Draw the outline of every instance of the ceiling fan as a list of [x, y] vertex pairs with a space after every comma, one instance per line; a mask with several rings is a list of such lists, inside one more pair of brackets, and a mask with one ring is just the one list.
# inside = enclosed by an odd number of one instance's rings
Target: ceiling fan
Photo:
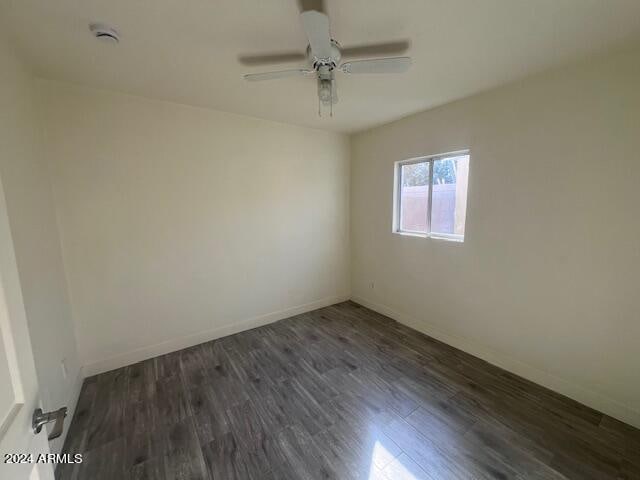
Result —
[[301, 76], [312, 76], [316, 78], [319, 102], [319, 115], [321, 104], [332, 108], [338, 99], [335, 77], [336, 71], [348, 74], [387, 74], [404, 72], [411, 66], [411, 58], [404, 56], [379, 58], [351, 61], [340, 63], [342, 59], [374, 55], [386, 55], [403, 53], [409, 48], [409, 42], [405, 40], [395, 42], [342, 48], [338, 42], [331, 37], [328, 17], [324, 12], [322, 1], [315, 0], [310, 3], [314, 4], [309, 7], [309, 0], [301, 0], [301, 11], [300, 16], [303, 28], [308, 38], [309, 43], [305, 52], [289, 52], [261, 55], [243, 56], [239, 57], [240, 62], [246, 65], [256, 65], [306, 60], [310, 67], [249, 74], [245, 74], [243, 78], [248, 81], [259, 81]]

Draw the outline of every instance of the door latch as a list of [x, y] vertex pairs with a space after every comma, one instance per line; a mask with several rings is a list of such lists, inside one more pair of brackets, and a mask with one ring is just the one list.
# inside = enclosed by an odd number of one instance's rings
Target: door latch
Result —
[[35, 409], [32, 419], [32, 428], [34, 429], [34, 433], [40, 433], [42, 426], [48, 423], [55, 422], [53, 430], [48, 437], [48, 440], [52, 440], [59, 437], [62, 433], [64, 424], [64, 420], [67, 415], [67, 407], [63, 407], [55, 411], [44, 412], [39, 408]]

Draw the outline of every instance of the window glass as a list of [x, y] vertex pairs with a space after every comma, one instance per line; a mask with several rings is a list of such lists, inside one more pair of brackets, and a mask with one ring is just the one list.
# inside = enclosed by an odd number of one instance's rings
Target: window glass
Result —
[[467, 188], [469, 155], [450, 157], [434, 160], [433, 165], [434, 172], [433, 179], [433, 189], [431, 213], [431, 233], [438, 233], [464, 235], [467, 197]]
[[400, 230], [409, 232], [427, 233], [428, 206], [429, 198], [429, 168], [430, 166], [428, 162], [422, 162], [403, 165], [401, 167], [400, 224]]

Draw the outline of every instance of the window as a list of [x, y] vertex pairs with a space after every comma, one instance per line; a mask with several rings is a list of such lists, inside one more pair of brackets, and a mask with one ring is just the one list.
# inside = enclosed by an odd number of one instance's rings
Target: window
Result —
[[397, 162], [395, 175], [396, 183], [395, 191], [394, 232], [463, 241], [464, 237], [469, 163], [469, 152], [465, 151]]

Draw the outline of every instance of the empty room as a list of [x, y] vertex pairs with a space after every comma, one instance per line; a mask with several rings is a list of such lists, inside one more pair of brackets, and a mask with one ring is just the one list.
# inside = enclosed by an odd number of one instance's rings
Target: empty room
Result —
[[640, 480], [640, 0], [0, 0], [0, 480]]

